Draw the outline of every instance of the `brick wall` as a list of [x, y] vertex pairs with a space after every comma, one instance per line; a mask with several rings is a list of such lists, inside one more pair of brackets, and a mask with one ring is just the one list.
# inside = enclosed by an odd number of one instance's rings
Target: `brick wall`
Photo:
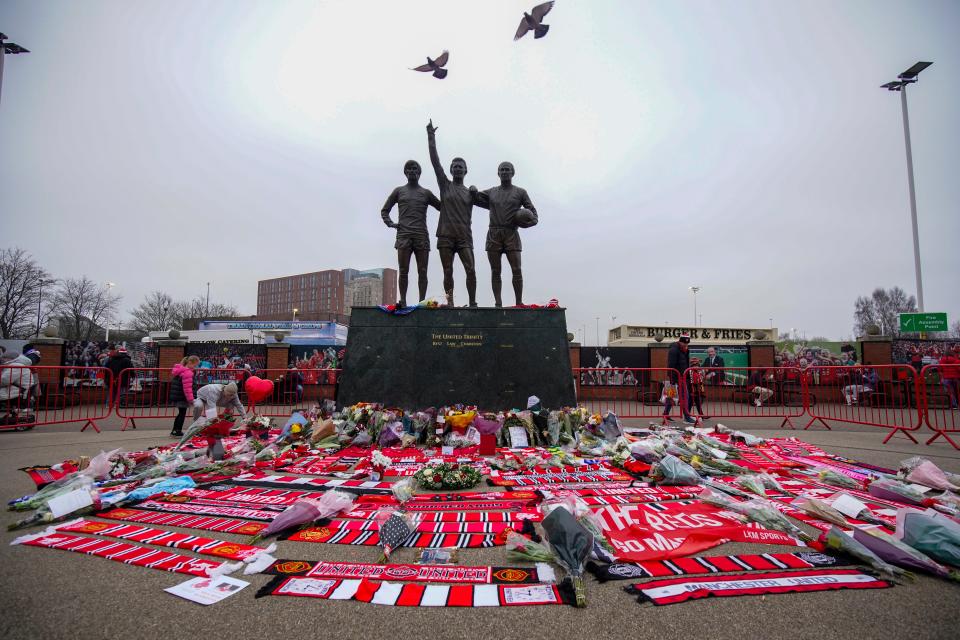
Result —
[[158, 362], [157, 367], [161, 370], [158, 377], [162, 381], [169, 381], [170, 377], [170, 371], [174, 365], [180, 362], [185, 355], [185, 351], [186, 341], [180, 340], [174, 341], [163, 341], [158, 343]]
[[[285, 343], [266, 344], [267, 350], [266, 368], [269, 370], [287, 370], [289, 363], [289, 351], [290, 345]], [[275, 374], [271, 373], [271, 377]]]

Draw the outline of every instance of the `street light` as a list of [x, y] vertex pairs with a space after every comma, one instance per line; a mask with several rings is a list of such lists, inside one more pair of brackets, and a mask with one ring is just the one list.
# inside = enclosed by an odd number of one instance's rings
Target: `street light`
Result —
[[[56, 282], [54, 279], [46, 280], [41, 278], [39, 282], [38, 301], [37, 316], [36, 335], [39, 339], [40, 335], [41, 315], [42, 291], [44, 286]], [[2, 34], [0, 34], [0, 38], [2, 38]]]
[[29, 53], [30, 51], [21, 46], [11, 42], [5, 42], [6, 38], [6, 34], [0, 33], [0, 94], [2, 94], [2, 82], [3, 76], [4, 58], [6, 54], [13, 54]]
[[693, 292], [694, 308], [694, 327], [698, 326], [697, 325], [697, 294], [701, 288], [700, 286], [690, 286], [689, 289]]
[[[293, 308], [292, 324], [293, 323], [295, 323], [296, 319], [296, 314], [298, 313], [299, 309], [297, 308]], [[293, 328], [291, 325], [291, 329]]]
[[[617, 316], [613, 315], [611, 317], [611, 325], [612, 327], [616, 327], [616, 322]], [[607, 342], [607, 346], [609, 346], [609, 333], [608, 331]]]
[[[109, 318], [107, 318], [106, 325], [105, 342], [109, 342], [110, 322]], [[108, 299], [112, 288], [116, 286], [116, 283], [109, 281], [105, 283], [108, 288]]]
[[600, 317], [596, 317], [596, 345], [598, 348], [600, 344], [599, 337], [599, 321]]
[[923, 313], [924, 309], [917, 216], [914, 177], [906, 92], [907, 85], [917, 82], [919, 73], [934, 63], [926, 62], [920, 61], [902, 73], [898, 75], [898, 80], [880, 86], [890, 91], [900, 92], [906, 152], [913, 241], [918, 310]]

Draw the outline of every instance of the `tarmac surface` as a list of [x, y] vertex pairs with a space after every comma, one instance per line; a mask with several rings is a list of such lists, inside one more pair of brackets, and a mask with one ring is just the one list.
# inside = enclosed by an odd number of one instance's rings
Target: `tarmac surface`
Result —
[[[251, 585], [218, 604], [205, 607], [162, 592], [187, 577], [68, 552], [8, 545], [17, 535], [40, 531], [36, 528], [17, 532], [3, 532], [0, 547], [0, 638], [70, 639], [162, 637], [166, 640], [185, 638], [391, 638], [403, 635], [412, 638], [689, 638], [730, 639], [931, 638], [960, 638], [960, 586], [922, 575], [914, 582], [886, 589], [707, 599], [666, 606], [642, 605], [621, 590], [629, 581], [600, 584], [586, 576], [588, 607], [549, 606], [484, 609], [386, 607], [360, 603], [283, 597], [253, 598], [269, 575], [235, 576]], [[56, 462], [119, 447], [132, 451], [171, 441], [164, 421], [151, 421], [134, 431], [119, 432], [119, 423], [107, 423], [103, 433], [79, 432], [80, 425], [42, 427], [30, 432], [0, 432], [0, 485], [5, 501], [34, 491], [33, 483], [18, 467]], [[927, 447], [896, 438], [885, 446], [880, 443], [887, 432], [873, 428], [834, 424], [834, 430], [791, 431], [776, 429], [775, 422], [723, 420], [724, 424], [763, 436], [796, 436], [831, 452], [891, 468], [912, 455], [923, 455], [948, 471], [960, 473], [960, 453], [941, 440]], [[283, 542], [275, 555], [279, 558], [377, 562], [379, 548]], [[460, 550], [459, 564], [508, 565], [503, 546], [491, 549]], [[707, 555], [798, 550], [767, 545], [729, 544], [707, 551]], [[400, 549], [393, 557], [396, 562], [415, 562], [416, 549]], [[4, 526], [22, 515], [5, 510], [0, 517]], [[210, 533], [214, 537], [246, 543], [247, 537]]]

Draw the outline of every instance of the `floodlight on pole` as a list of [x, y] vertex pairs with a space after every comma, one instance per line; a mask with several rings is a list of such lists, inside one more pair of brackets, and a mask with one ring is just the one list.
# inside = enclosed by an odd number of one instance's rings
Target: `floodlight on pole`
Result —
[[25, 53], [29, 53], [29, 50], [17, 44], [10, 42], [6, 42], [6, 35], [0, 32], [0, 96], [2, 96], [2, 87], [4, 60], [5, 55], [9, 54], [13, 55]]
[[292, 311], [292, 323], [296, 323], [296, 316], [299, 310], [298, 308], [293, 308]]
[[910, 135], [906, 91], [907, 85], [917, 82], [919, 73], [934, 63], [920, 61], [899, 75], [897, 80], [881, 85], [886, 90], [900, 92], [906, 153], [911, 216], [918, 310], [923, 313], [924, 309], [921, 266], [919, 246], [917, 214], [911, 140]]
[[694, 312], [694, 327], [698, 326], [697, 325], [697, 294], [701, 288], [700, 286], [690, 286], [689, 289], [693, 292]]
[[[106, 323], [105, 342], [109, 342], [110, 322], [109, 318], [107, 318]], [[105, 283], [108, 290], [107, 294], [109, 299], [110, 292], [112, 288], [116, 286], [116, 283], [109, 281]]]

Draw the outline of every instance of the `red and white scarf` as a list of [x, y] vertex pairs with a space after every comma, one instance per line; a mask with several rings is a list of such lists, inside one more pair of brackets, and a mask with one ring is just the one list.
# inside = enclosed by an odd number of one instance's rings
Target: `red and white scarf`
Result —
[[203, 537], [156, 528], [125, 524], [116, 524], [79, 519], [74, 521], [56, 526], [56, 530], [62, 532], [83, 533], [127, 540], [146, 544], [184, 549], [203, 555], [208, 555], [236, 560], [245, 560], [265, 553], [266, 549], [250, 545]]
[[260, 522], [251, 522], [232, 518], [190, 515], [138, 510], [122, 508], [96, 514], [98, 517], [122, 521], [157, 524], [240, 535], [255, 535], [267, 528], [267, 524]]
[[601, 582], [627, 579], [751, 571], [818, 568], [840, 564], [837, 559], [829, 555], [814, 552], [800, 553], [747, 554], [677, 558], [659, 561], [655, 560], [636, 563], [617, 563], [602, 565], [592, 562], [587, 562], [587, 569]]
[[388, 565], [363, 563], [278, 560], [261, 572], [274, 575], [303, 575], [318, 578], [352, 579], [357, 578], [411, 582], [484, 584], [531, 584], [555, 582], [555, 573], [549, 565], [539, 562], [533, 567], [511, 567], [393, 564]]
[[363, 579], [342, 579], [303, 577], [285, 577], [279, 576], [258, 591], [257, 598], [268, 595], [309, 597], [334, 600], [352, 600], [387, 606], [462, 607], [531, 606], [542, 605], [573, 604], [573, 595], [553, 584], [505, 585], [492, 584], [474, 585], [457, 585], [379, 582]]
[[107, 558], [114, 561], [166, 571], [194, 576], [207, 576], [225, 566], [225, 563], [210, 560], [194, 558], [180, 554], [129, 543], [74, 535], [66, 533], [55, 532], [48, 534], [39, 534], [18, 539], [15, 544], [64, 550]]
[[650, 601], [657, 605], [672, 604], [711, 596], [724, 597], [772, 594], [794, 592], [807, 592], [846, 589], [873, 589], [890, 587], [891, 583], [851, 569], [819, 569], [791, 572], [772, 572], [761, 574], [672, 578], [631, 585], [625, 588], [628, 593], [636, 594], [640, 602]]
[[[484, 548], [496, 546], [498, 542], [494, 534], [455, 533], [426, 533], [414, 532], [399, 547], [448, 548]], [[281, 535], [280, 539], [293, 541], [352, 545], [379, 546], [379, 535], [377, 531], [364, 531], [323, 527], [311, 527], [294, 532], [287, 537]]]

